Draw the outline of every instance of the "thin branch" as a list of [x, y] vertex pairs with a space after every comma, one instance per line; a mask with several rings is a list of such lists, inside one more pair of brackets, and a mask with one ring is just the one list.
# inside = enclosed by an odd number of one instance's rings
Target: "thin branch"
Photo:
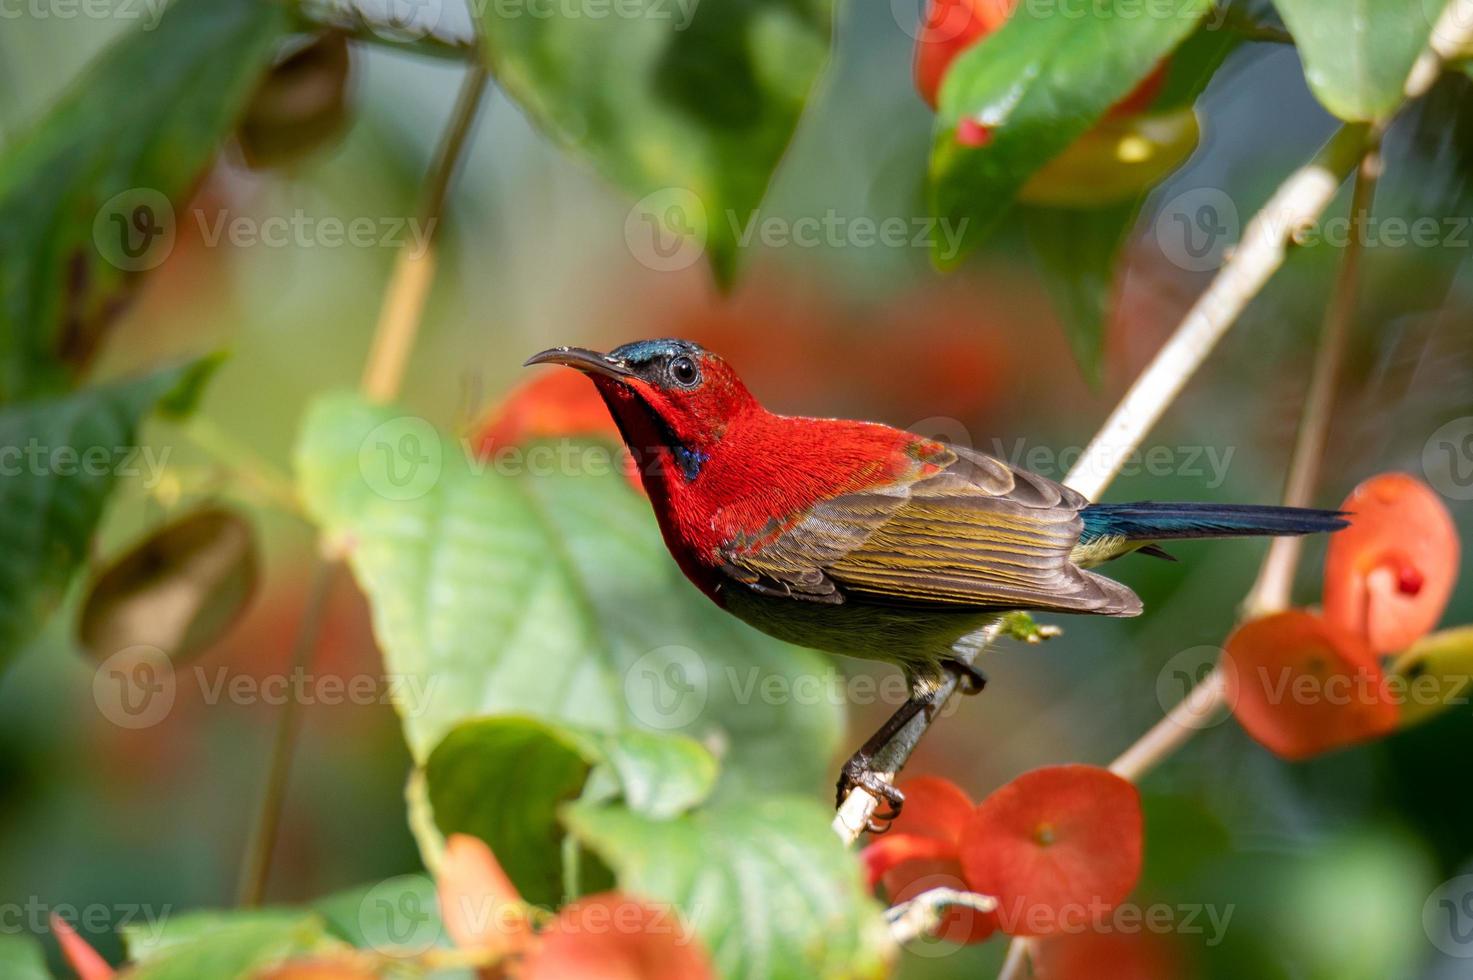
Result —
[[[434, 244], [451, 182], [465, 148], [486, 87], [489, 71], [481, 64], [471, 65], [425, 181], [420, 211], [425, 237], [424, 251], [417, 254], [407, 242], [400, 250], [371, 346], [361, 386], [364, 397], [384, 403], [396, 397], [423, 313], [425, 299], [435, 271]], [[297, 730], [298, 704], [288, 699], [278, 718], [266, 784], [243, 870], [238, 899], [243, 906], [258, 906], [264, 894], [287, 786]], [[340, 556], [324, 554], [317, 562], [312, 591], [294, 647], [293, 672], [304, 671], [310, 665], [320, 627], [321, 612], [329, 586], [341, 562]]]
[[[1352, 235], [1342, 256], [1337, 278], [1323, 324], [1320, 344], [1305, 402], [1283, 496], [1285, 506], [1308, 507], [1319, 478], [1334, 402], [1334, 394], [1357, 304], [1362, 259], [1370, 209], [1381, 164], [1380, 152], [1373, 149], [1364, 156], [1356, 174], [1350, 209]], [[1286, 608], [1304, 541], [1303, 537], [1274, 537], [1259, 575], [1244, 604], [1244, 617], [1250, 619]]]
[[[1242, 242], [1172, 335], [1131, 387], [1064, 481], [1091, 499], [1100, 495], [1220, 340], [1283, 261], [1293, 231], [1317, 219], [1364, 152], [1365, 125], [1343, 126], [1311, 162], [1293, 174], [1249, 223]], [[893, 780], [938, 712], [920, 714], [875, 756], [871, 766], [884, 779]], [[847, 796], [832, 821], [835, 831], [848, 842], [856, 841], [879, 805], [870, 793], [857, 789]], [[956, 691], [955, 679], [947, 676], [936, 701], [943, 705]], [[995, 639], [999, 628], [990, 626], [983, 636], [983, 649]]]
[[1006, 957], [998, 976], [998, 980], [1019, 980], [1027, 975], [1028, 967], [1032, 954], [1032, 940], [1025, 938], [1019, 937], [1013, 939], [1010, 943]]
[[[299, 727], [300, 706], [295, 698], [289, 698], [283, 705], [277, 721], [265, 788], [262, 794], [250, 842], [244, 857], [237, 900], [240, 906], [250, 908], [259, 906], [263, 898], [279, 828], [281, 811], [290, 774], [292, 749]], [[294, 676], [307, 669], [317, 642], [338, 563], [318, 561], [315, 566], [304, 613], [292, 650], [289, 676]]]
[[948, 910], [954, 907], [966, 907], [985, 914], [994, 911], [998, 905], [997, 899], [992, 896], [942, 887], [928, 890], [908, 901], [896, 905], [885, 911], [892, 939], [899, 945], [934, 934]]
[[418, 251], [407, 245], [399, 250], [379, 318], [361, 384], [362, 391], [373, 402], [391, 401], [399, 389], [408, 357], [415, 341], [436, 267], [436, 246], [448, 188], [466, 145], [490, 75], [484, 65], [476, 64], [468, 70], [448, 127], [431, 166], [420, 211], [421, 226], [425, 235], [424, 247]]

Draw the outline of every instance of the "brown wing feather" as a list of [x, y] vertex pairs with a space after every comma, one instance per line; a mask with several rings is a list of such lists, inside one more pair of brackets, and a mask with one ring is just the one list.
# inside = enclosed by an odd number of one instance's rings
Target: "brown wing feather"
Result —
[[726, 574], [758, 592], [823, 602], [842, 602], [849, 593], [875, 601], [932, 604], [984, 609], [1033, 609], [1129, 616], [1140, 612], [1139, 599], [1125, 586], [1076, 567], [1069, 558], [1083, 528], [1078, 513], [1088, 502], [1073, 490], [984, 454], [951, 446], [955, 460], [937, 475], [872, 491], [846, 495], [816, 504], [797, 522], [746, 541], [732, 542], [724, 554]]

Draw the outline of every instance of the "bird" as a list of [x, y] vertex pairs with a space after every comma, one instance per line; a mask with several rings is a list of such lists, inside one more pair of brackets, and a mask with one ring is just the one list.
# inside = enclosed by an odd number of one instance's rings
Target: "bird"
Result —
[[908, 680], [908, 701], [843, 765], [836, 787], [839, 802], [855, 787], [867, 791], [885, 808], [870, 827], [880, 831], [900, 812], [905, 795], [871, 767], [875, 755], [910, 719], [934, 705], [949, 671], [968, 694], [982, 690], [987, 678], [971, 664], [994, 624], [1021, 611], [1135, 617], [1143, 605], [1131, 588], [1091, 569], [1133, 552], [1171, 559], [1160, 542], [1180, 539], [1299, 535], [1337, 530], [1347, 525], [1344, 512], [1280, 506], [1203, 503], [1092, 503], [1074, 489], [985, 453], [875, 422], [781, 415], [764, 408], [725, 359], [686, 339], [635, 340], [605, 353], [563, 345], [534, 354], [523, 365], [557, 364], [581, 371], [594, 383], [637, 466], [666, 546], [684, 575], [715, 604], [764, 633], [803, 647], [897, 665]]

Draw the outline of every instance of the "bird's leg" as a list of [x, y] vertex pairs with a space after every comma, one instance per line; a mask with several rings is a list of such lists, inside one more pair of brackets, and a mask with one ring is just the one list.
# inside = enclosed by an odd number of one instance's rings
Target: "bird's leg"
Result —
[[841, 806], [848, 793], [855, 788], [862, 789], [890, 808], [884, 812], [875, 814], [868, 823], [867, 828], [871, 833], [883, 833], [902, 810], [905, 798], [903, 793], [890, 782], [882, 778], [872, 767], [873, 758], [918, 714], [934, 705], [937, 693], [937, 684], [916, 682], [908, 699], [860, 748], [842, 767], [836, 787], [836, 806]]

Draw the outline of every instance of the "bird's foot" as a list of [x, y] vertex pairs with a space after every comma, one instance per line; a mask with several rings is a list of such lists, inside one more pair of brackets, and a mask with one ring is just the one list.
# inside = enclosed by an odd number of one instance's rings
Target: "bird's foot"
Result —
[[943, 666], [957, 677], [958, 683], [958, 690], [965, 695], [976, 695], [985, 689], [987, 682], [987, 677], [982, 671], [971, 664], [958, 659], [949, 659], [943, 662]]
[[1055, 625], [1042, 625], [1037, 623], [1028, 612], [1013, 612], [1005, 615], [1001, 621], [1001, 635], [1013, 638], [1028, 644], [1037, 644], [1049, 639], [1062, 635], [1062, 629]]
[[872, 815], [867, 823], [866, 829], [873, 834], [883, 834], [901, 813], [905, 800], [903, 793], [871, 767], [871, 759], [868, 754], [861, 752], [854, 755], [842, 767], [836, 786], [836, 806], [842, 806], [848, 795], [855, 789], [863, 790], [875, 798], [880, 805], [888, 808]]

